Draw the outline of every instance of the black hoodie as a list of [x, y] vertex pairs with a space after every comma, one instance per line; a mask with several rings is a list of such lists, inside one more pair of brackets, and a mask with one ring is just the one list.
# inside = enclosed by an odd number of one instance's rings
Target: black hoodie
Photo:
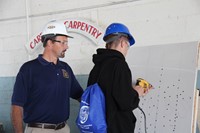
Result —
[[132, 88], [132, 81], [131, 72], [125, 60], [125, 58], [122, 53], [118, 51], [109, 49], [97, 49], [97, 54], [94, 54], [93, 57], [94, 66], [90, 73], [88, 81], [88, 86], [97, 82], [101, 88], [105, 96], [106, 102], [106, 111], [107, 127], [108, 133], [134, 133], [134, 131], [136, 119], [132, 112], [132, 110], [133, 110], [138, 107], [139, 99], [138, 93]]

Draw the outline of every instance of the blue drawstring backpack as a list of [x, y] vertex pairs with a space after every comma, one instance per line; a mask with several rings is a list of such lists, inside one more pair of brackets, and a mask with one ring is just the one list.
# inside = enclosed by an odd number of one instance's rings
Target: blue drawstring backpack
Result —
[[81, 133], [107, 133], [106, 115], [105, 112], [105, 98], [103, 93], [98, 83], [95, 83], [95, 84], [88, 86], [84, 92], [81, 98], [80, 108], [79, 110], [79, 114], [76, 120], [76, 123]]

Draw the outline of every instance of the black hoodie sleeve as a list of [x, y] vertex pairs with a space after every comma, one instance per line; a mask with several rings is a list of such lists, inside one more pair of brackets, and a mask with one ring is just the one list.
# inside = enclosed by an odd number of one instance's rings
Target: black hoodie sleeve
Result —
[[139, 96], [137, 92], [132, 87], [132, 81], [131, 72], [126, 62], [121, 62], [116, 66], [115, 71], [115, 73], [113, 87], [112, 94], [116, 102], [119, 109], [119, 110], [124, 111], [131, 111], [136, 108], [138, 107], [139, 101]]

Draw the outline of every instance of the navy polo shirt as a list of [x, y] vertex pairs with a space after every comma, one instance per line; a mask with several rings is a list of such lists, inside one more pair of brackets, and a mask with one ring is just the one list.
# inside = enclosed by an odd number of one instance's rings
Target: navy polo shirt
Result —
[[12, 105], [17, 105], [23, 107], [24, 113], [24, 123], [34, 123], [38, 122], [43, 123], [51, 123], [56, 124], [65, 121], [69, 118], [69, 102], [70, 98], [77, 99], [81, 97], [83, 90], [77, 81], [70, 66], [66, 63], [58, 60], [56, 65], [43, 59], [41, 54], [37, 59], [24, 63], [21, 68], [16, 78], [16, 81], [14, 87], [12, 98]]

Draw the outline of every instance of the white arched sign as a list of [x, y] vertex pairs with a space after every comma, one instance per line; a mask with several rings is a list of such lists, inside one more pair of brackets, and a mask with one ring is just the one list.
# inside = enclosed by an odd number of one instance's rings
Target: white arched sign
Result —
[[[102, 44], [103, 40], [102, 41], [103, 36], [103, 32], [102, 28], [101, 28], [95, 24], [90, 22], [83, 19], [65, 19], [67, 20], [62, 20], [64, 24], [65, 24], [68, 29], [69, 34], [71, 32], [83, 35], [84, 36], [90, 40], [95, 44], [98, 46], [98, 45]], [[26, 47], [28, 51], [29, 54], [32, 54], [40, 45], [41, 47], [41, 36], [42, 32], [39, 33], [34, 35], [29, 41], [26, 45]]]

